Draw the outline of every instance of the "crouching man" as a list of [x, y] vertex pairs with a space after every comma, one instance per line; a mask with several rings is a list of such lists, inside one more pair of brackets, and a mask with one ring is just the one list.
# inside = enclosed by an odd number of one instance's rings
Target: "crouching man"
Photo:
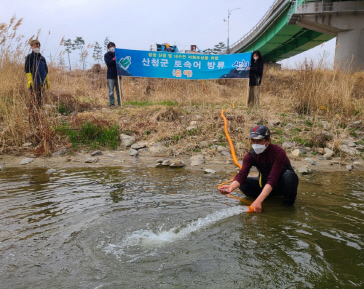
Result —
[[[289, 160], [284, 150], [279, 146], [271, 144], [271, 138], [270, 131], [266, 126], [260, 125], [252, 128], [249, 137], [253, 149], [246, 154], [243, 160], [243, 166], [230, 185], [220, 186], [219, 191], [223, 194], [229, 194], [235, 189], [239, 188], [247, 196], [255, 199], [251, 206], [254, 208], [255, 212], [261, 212], [263, 201], [270, 195], [283, 195], [283, 200], [285, 205], [294, 205], [296, 199], [299, 180], [291, 165]], [[259, 177], [247, 177], [252, 166], [255, 166], [259, 172]]]

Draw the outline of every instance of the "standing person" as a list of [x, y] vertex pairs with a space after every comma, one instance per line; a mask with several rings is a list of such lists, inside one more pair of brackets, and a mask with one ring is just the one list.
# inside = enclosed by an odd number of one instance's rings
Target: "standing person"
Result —
[[44, 91], [45, 86], [48, 90], [50, 87], [50, 83], [48, 75], [48, 69], [47, 64], [45, 58], [41, 55], [40, 50], [40, 42], [37, 40], [31, 40], [30, 44], [32, 51], [31, 53], [27, 55], [25, 62], [25, 71], [28, 81], [27, 86], [30, 90], [31, 94], [30, 99], [30, 109], [32, 110], [35, 108], [42, 108], [42, 95]]
[[[218, 190], [223, 194], [230, 194], [234, 189], [239, 188], [247, 196], [256, 199], [251, 205], [257, 213], [262, 210], [262, 202], [270, 195], [283, 195], [284, 205], [294, 205], [297, 194], [298, 182], [298, 178], [292, 167], [284, 149], [276, 145], [271, 144], [270, 130], [266, 126], [258, 125], [251, 129], [249, 137], [253, 149], [246, 154], [243, 160], [243, 166], [230, 185], [223, 185]], [[248, 173], [253, 165], [259, 170], [259, 177], [248, 177]]]
[[249, 92], [248, 96], [247, 105], [249, 108], [256, 107], [254, 108], [259, 108], [259, 104], [260, 88], [263, 72], [263, 60], [261, 54], [258, 50], [257, 50], [252, 53], [251, 62], [251, 66], [247, 69], [250, 70], [249, 81]]
[[[110, 107], [115, 107], [114, 89], [116, 89], [117, 98], [118, 106], [122, 105], [121, 104], [119, 89], [121, 91], [121, 87], [118, 86], [122, 84], [118, 82], [117, 71], [116, 63], [115, 58], [115, 47], [116, 47], [115, 43], [111, 42], [110, 41], [107, 45], [108, 51], [104, 56], [104, 60], [107, 66], [107, 78], [109, 93], [109, 103]], [[121, 92], [121, 97], [122, 97], [122, 93]]]

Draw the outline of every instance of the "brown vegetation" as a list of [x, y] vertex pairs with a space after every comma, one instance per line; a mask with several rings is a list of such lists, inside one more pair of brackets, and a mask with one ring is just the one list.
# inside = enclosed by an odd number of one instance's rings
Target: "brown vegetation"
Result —
[[[29, 116], [28, 102], [29, 92], [26, 87], [26, 79], [23, 66], [24, 58], [29, 51], [28, 41], [23, 41], [21, 37], [15, 37], [15, 32], [21, 20], [15, 23], [15, 19], [8, 25], [0, 24], [0, 153], [17, 153], [25, 142], [31, 142], [35, 153], [48, 154], [60, 147], [68, 144], [69, 140], [57, 131], [57, 127], [67, 125], [70, 129], [77, 130], [85, 123], [89, 122], [108, 127], [117, 125], [119, 131], [136, 136], [137, 140], [162, 141], [168, 146], [172, 146], [175, 154], [198, 151], [202, 140], [223, 145], [227, 144], [220, 115], [221, 109], [236, 107], [226, 112], [229, 123], [229, 129], [238, 154], [242, 156], [246, 148], [244, 141], [250, 127], [255, 124], [266, 124], [272, 128], [274, 141], [280, 143], [285, 140], [297, 142], [307, 146], [323, 146], [328, 140], [338, 145], [340, 139], [349, 135], [349, 123], [363, 118], [364, 106], [364, 73], [350, 74], [342, 71], [317, 69], [306, 67], [295, 70], [281, 70], [276, 67], [266, 67], [263, 79], [261, 95], [261, 107], [258, 111], [247, 109], [245, 105], [247, 93], [247, 80], [224, 80], [204, 81], [192, 81], [161, 79], [122, 78], [123, 107], [110, 110], [108, 106], [107, 87], [105, 69], [97, 67], [88, 71], [79, 70], [68, 72], [49, 64], [49, 74], [52, 88], [45, 93], [43, 109], [39, 113], [39, 120], [35, 122]], [[322, 136], [322, 123], [323, 119], [331, 125], [330, 132], [335, 138], [330, 140]], [[191, 121], [197, 121], [196, 129], [187, 130]], [[297, 129], [289, 130], [284, 127], [288, 123], [292, 123]], [[273, 128], [271, 120], [279, 120], [280, 124]]]

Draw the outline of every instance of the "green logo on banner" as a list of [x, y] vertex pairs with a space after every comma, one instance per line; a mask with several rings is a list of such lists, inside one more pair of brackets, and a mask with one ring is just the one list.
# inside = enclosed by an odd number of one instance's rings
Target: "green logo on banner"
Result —
[[129, 56], [124, 57], [126, 58], [121, 58], [119, 62], [119, 63], [122, 69], [123, 68], [125, 70], [127, 70], [131, 63], [131, 57]]

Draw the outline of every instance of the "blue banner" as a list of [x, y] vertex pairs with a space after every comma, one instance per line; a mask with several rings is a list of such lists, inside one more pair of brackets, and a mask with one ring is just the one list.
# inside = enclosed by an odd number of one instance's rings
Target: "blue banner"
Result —
[[251, 52], [247, 53], [219, 55], [175, 53], [156, 51], [145, 51], [121, 49], [115, 49], [115, 55], [116, 59], [118, 76], [148, 77], [155, 78], [190, 79], [196, 80], [197, 79], [249, 78], [249, 70], [247, 69], [250, 65], [251, 57]]

